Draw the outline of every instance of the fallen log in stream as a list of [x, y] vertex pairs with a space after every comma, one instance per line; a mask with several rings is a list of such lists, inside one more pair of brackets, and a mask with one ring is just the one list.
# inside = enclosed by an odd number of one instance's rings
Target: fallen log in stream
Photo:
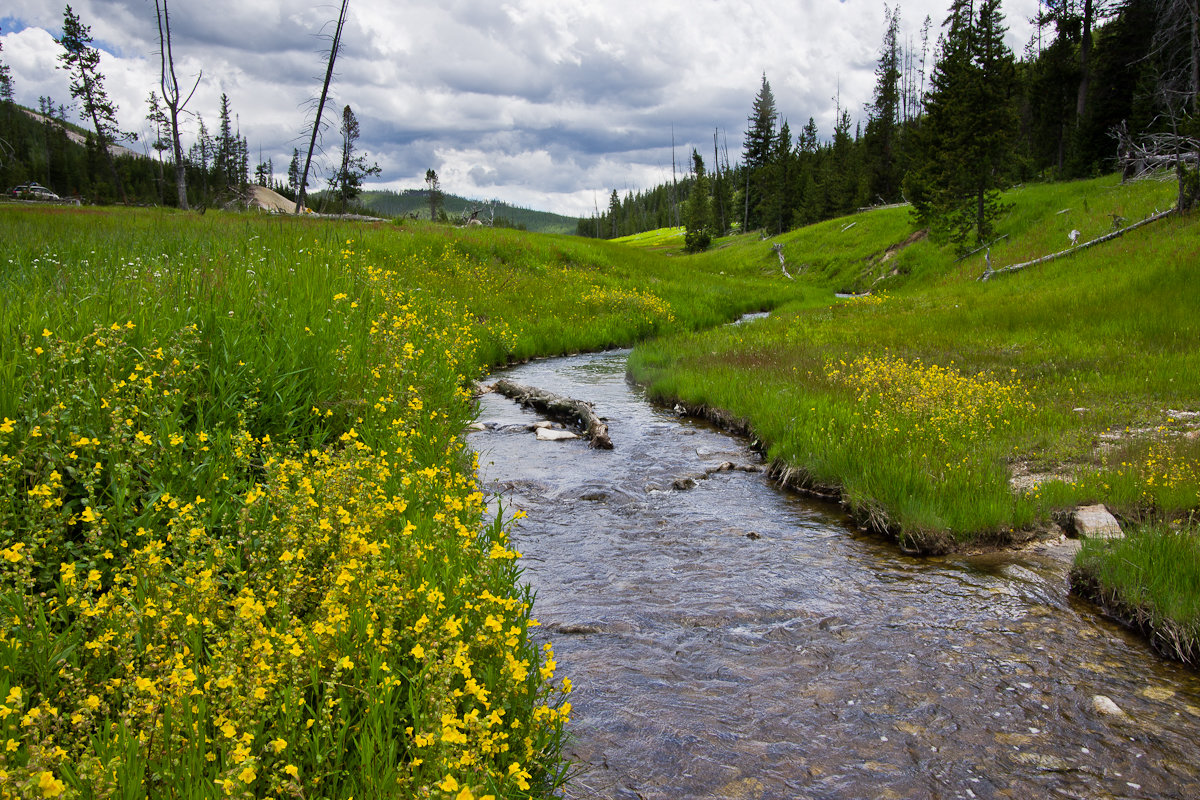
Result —
[[589, 403], [504, 379], [499, 379], [493, 386], [495, 391], [527, 407], [532, 407], [552, 418], [565, 423], [582, 426], [592, 447], [602, 449], [612, 449], [613, 445], [609, 437], [607, 425], [595, 414], [592, 407]]

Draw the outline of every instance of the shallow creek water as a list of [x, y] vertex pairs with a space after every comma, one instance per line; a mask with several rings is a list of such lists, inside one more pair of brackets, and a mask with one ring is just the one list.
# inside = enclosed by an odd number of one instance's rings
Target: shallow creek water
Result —
[[[482, 397], [480, 419], [489, 429], [471, 434], [485, 484], [528, 515], [513, 535], [527, 579], [536, 591], [535, 613], [555, 648], [560, 673], [575, 683], [568, 755], [577, 765], [566, 798], [1200, 798], [1200, 677], [1149, 653], [1145, 645], [1067, 594], [1068, 545], [1047, 546], [1040, 551], [916, 559], [850, 525], [838, 508], [781, 491], [760, 473], [737, 470], [703, 474], [727, 461], [742, 467], [761, 463], [747, 442], [648, 403], [625, 379], [625, 351], [535, 361], [503, 372], [514, 380], [591, 402], [610, 425], [614, 451], [589, 450], [585, 441], [541, 442], [523, 428], [539, 417], [495, 393]], [[1100, 712], [1095, 696], [1110, 698], [1125, 715]], [[695, 488], [673, 489], [676, 479], [694, 478]]]

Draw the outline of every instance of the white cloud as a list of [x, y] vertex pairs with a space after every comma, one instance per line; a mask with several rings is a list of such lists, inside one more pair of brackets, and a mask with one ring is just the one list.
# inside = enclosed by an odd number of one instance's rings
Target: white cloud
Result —
[[[670, 176], [672, 126], [681, 164], [694, 146], [711, 158], [713, 128], [723, 130], [734, 160], [764, 71], [771, 82], [779, 108], [797, 131], [812, 115], [824, 136], [832, 134], [835, 96], [858, 119], [874, 85], [874, 66], [883, 32], [883, 3], [872, 0], [619, 0], [567, 3], [557, 0], [451, 0], [436, 5], [357, 0], [351, 7], [327, 118], [333, 121], [344, 103], [353, 107], [362, 127], [361, 147], [385, 168], [379, 182], [394, 187], [422, 187], [425, 168], [436, 168], [446, 191], [502, 199], [571, 214], [590, 214], [594, 196], [645, 188]], [[298, 7], [273, 0], [214, 0], [186, 3], [171, 6], [177, 69], [182, 81], [204, 74], [189, 109], [203, 115], [210, 129], [215, 127], [221, 91], [227, 92], [255, 157], [260, 150], [283, 171], [294, 147], [305, 145], [311, 101], [318, 95], [336, 4]], [[72, 5], [104, 51], [101, 68], [125, 130], [144, 130], [145, 98], [158, 84], [158, 43], [153, 4], [146, 0], [80, 0]], [[5, 28], [2, 58], [11, 66], [18, 101], [35, 107], [40, 94], [68, 102], [68, 78], [57, 66], [61, 5], [33, 0]], [[926, 14], [939, 26], [949, 0], [914, 0], [901, 8], [905, 32], [914, 39]], [[1011, 0], [1005, 8], [1013, 50], [1020, 54], [1037, 0]], [[336, 147], [332, 121], [327, 145]]]

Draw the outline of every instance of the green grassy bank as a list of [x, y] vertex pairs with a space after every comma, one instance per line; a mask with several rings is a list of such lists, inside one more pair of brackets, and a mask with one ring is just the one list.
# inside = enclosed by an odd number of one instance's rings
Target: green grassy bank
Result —
[[605, 243], [486, 230], [141, 210], [0, 207], [0, 641], [0, 797], [130, 797], [547, 797], [565, 777], [560, 750], [571, 682], [556, 674], [553, 651], [532, 637], [531, 601], [508, 539], [513, 514], [489, 521], [462, 432], [473, 416], [472, 383], [488, 363], [633, 342], [647, 336], [705, 326], [811, 293], [749, 265], [725, 273]]
[[[657, 396], [727, 413], [748, 423], [774, 460], [800, 484], [838, 492], [858, 518], [925, 552], [1022, 542], [1050, 523], [1057, 513], [1081, 504], [1104, 503], [1138, 531], [1148, 528], [1194, 540], [1200, 503], [1200, 380], [1200, 218], [1170, 218], [1069, 257], [980, 283], [987, 253], [956, 261], [951, 251], [916, 235], [904, 209], [885, 209], [814, 226], [776, 239], [800, 280], [829, 289], [875, 289], [874, 294], [818, 308], [792, 307], [749, 325], [659, 339], [635, 349], [630, 371]], [[1109, 178], [1071, 184], [1032, 187], [1008, 194], [1012, 209], [998, 227], [1005, 239], [990, 249], [996, 268], [1064, 249], [1071, 229], [1084, 241], [1113, 229], [1113, 214], [1132, 222], [1170, 204], [1172, 185], [1151, 182], [1125, 186]], [[1194, 561], [1146, 556], [1138, 570], [1166, 575], [1160, 583], [1193, 600], [1183, 604], [1126, 591], [1135, 603], [1152, 603], [1195, 640], [1200, 629]], [[768, 242], [735, 242], [695, 260], [703, 264], [779, 263]], [[1080, 587], [1095, 577], [1110, 597], [1115, 591], [1096, 565], [1131, 556], [1092, 543], [1080, 564]]]

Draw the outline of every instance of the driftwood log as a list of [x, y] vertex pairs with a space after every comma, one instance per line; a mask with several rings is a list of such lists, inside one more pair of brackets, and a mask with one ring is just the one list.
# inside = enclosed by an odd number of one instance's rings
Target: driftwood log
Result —
[[608, 426], [595, 414], [591, 404], [505, 379], [500, 379], [493, 385], [495, 391], [518, 402], [525, 407], [532, 407], [552, 418], [567, 424], [577, 425], [583, 428], [592, 447], [602, 449], [612, 449], [613, 445], [608, 433]]

